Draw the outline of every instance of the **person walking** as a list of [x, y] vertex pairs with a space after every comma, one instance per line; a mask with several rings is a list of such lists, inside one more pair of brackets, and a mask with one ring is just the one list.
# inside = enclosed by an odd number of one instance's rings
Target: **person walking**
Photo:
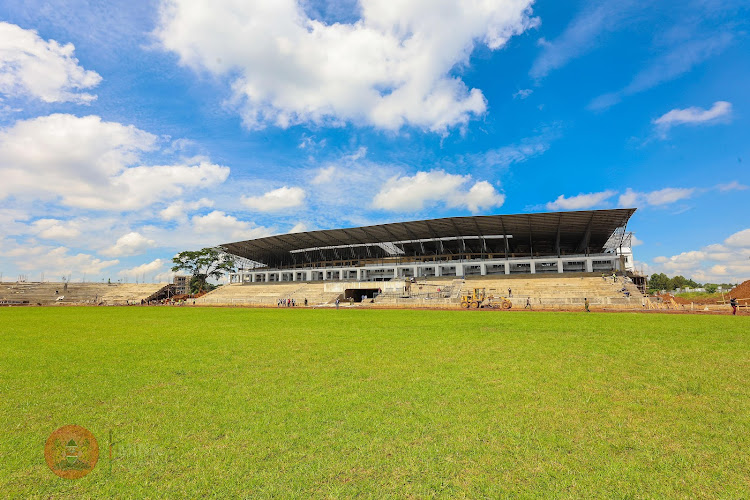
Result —
[[509, 298], [512, 297], [512, 291], [510, 287], [508, 289], [508, 296]]
[[737, 311], [737, 299], [735, 298], [730, 298], [730, 304], [732, 308], [732, 315], [736, 315]]
[[530, 297], [527, 297], [526, 306], [525, 304], [525, 309], [530, 309], [531, 311], [532, 307], [530, 301]]
[[590, 306], [589, 302], [587, 298], [584, 298], [584, 302], [585, 312], [589, 313], [590, 311]]
[[339, 304], [340, 302], [338, 296], [335, 301], [336, 310], [337, 309], [339, 309]]

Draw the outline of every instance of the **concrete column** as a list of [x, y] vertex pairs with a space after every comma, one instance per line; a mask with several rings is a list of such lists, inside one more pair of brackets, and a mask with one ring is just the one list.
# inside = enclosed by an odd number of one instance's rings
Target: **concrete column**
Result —
[[268, 282], [269, 281], [269, 277], [270, 273], [266, 272], [265, 274], [264, 272], [264, 282]]
[[297, 272], [295, 269], [292, 273], [292, 281], [295, 282], [297, 281]]
[[413, 270], [413, 274], [415, 278], [418, 278], [419, 276], [419, 268], [418, 266], [414, 266]]
[[312, 271], [305, 271], [306, 282], [307, 281], [312, 281]]
[[590, 258], [586, 258], [585, 263], [586, 272], [593, 272], [593, 263], [592, 258], [588, 257]]
[[530, 263], [530, 272], [531, 274], [535, 274], [536, 273], [535, 266], [535, 262], [532, 260]]
[[486, 276], [487, 274], [487, 265], [483, 263], [481, 264], [480, 265], [480, 275], [482, 276]]
[[510, 273], [510, 263], [506, 260], [505, 264], [504, 265], [504, 273], [507, 275], [511, 274]]
[[398, 279], [398, 267], [394, 267], [394, 273], [393, 277], [396, 279]]
[[465, 275], [464, 274], [464, 268], [463, 264], [456, 264], [456, 275], [457, 277]]
[[436, 277], [440, 277], [441, 275], [441, 267], [438, 263], [435, 267], [435, 275]]
[[557, 262], [558, 273], [562, 273], [564, 272], [563, 267], [563, 261], [562, 259], [558, 259]]

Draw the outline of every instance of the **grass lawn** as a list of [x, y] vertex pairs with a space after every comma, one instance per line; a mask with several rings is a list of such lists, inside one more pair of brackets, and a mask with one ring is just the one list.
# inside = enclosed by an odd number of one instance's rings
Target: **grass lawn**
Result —
[[[750, 317], [681, 315], [454, 311], [220, 309], [206, 308], [52, 308], [0, 309], [0, 496], [25, 498], [104, 497], [420, 497], [746, 497], [750, 488]], [[44, 462], [43, 447], [50, 432], [66, 424], [84, 425], [97, 437], [102, 452], [97, 467], [83, 479], [68, 480], [55, 477]], [[108, 460], [109, 430], [115, 435], [114, 460]]]

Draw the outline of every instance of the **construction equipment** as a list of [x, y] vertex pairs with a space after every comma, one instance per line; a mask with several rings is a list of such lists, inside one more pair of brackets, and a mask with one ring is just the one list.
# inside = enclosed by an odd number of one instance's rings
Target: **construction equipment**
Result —
[[499, 297], [497, 302], [493, 304], [494, 297], [486, 295], [486, 288], [475, 288], [471, 291], [462, 293], [461, 298], [461, 306], [464, 308], [472, 308], [476, 309], [481, 308], [488, 308], [501, 307], [504, 309], [510, 309], [512, 305], [511, 301], [504, 297]]

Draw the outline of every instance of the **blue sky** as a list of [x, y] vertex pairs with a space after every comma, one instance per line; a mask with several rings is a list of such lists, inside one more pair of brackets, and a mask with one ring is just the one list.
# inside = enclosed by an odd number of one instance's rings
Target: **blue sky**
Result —
[[635, 257], [643, 271], [686, 275], [701, 281], [726, 282], [750, 279], [750, 132], [750, 38], [750, 2], [701, 0], [676, 2], [503, 0], [468, 2], [459, 0], [229, 1], [114, 2], [6, 0], [0, 12], [0, 266], [4, 279], [58, 279], [168, 280], [171, 258], [177, 251], [279, 233], [445, 216], [637, 206], [629, 227], [637, 236]]

